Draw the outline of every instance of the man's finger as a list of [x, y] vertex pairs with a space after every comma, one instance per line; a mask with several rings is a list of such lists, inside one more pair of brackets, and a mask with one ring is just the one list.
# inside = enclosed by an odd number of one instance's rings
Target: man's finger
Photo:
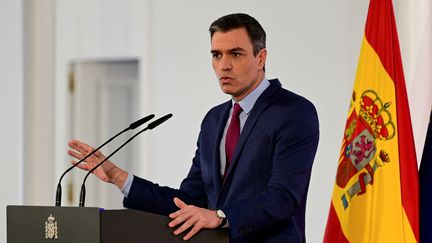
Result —
[[[72, 150], [68, 150], [68, 154], [73, 157], [77, 159], [78, 160], [82, 160], [86, 155], [83, 154]], [[92, 163], [90, 164], [94, 163], [93, 164], [97, 162], [99, 160], [95, 157], [91, 156], [84, 161], [87, 163]]]
[[196, 234], [202, 229], [202, 225], [198, 223], [196, 224], [192, 228], [183, 238], [183, 240], [188, 240], [194, 236]]
[[176, 235], [180, 234], [187, 230], [188, 229], [192, 226], [194, 225], [194, 223], [192, 219], [188, 219], [190, 220], [185, 221], [180, 227], [173, 232]]
[[87, 154], [93, 150], [93, 149], [94, 148], [89, 145], [78, 140], [72, 140], [69, 144], [70, 147], [72, 147], [79, 152], [84, 153], [82, 154]]
[[179, 198], [175, 197], [173, 200], [175, 204], [178, 208], [182, 209], [187, 206], [189, 206], [181, 200]]
[[169, 217], [173, 219], [177, 218], [181, 213], [182, 215], [182, 211], [180, 210], [177, 211], [173, 213], [169, 214]]
[[68, 154], [73, 157], [79, 160], [80, 160], [85, 157], [84, 156], [84, 155], [73, 150], [68, 150]]
[[[87, 171], [91, 169], [92, 167], [90, 166], [86, 163], [81, 163], [76, 166], [79, 168], [84, 170], [88, 170]], [[78, 163], [75, 161], [71, 161], [71, 163], [75, 165], [76, 164]]]
[[[191, 217], [183, 213], [181, 213], [175, 217], [168, 225], [170, 228], [171, 226], [171, 228], [176, 226], [181, 223], [190, 218]], [[179, 209], [178, 213], [180, 211]]]

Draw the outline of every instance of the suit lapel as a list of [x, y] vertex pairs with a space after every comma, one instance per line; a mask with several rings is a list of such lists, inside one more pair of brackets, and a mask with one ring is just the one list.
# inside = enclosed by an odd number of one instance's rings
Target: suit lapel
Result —
[[[221, 194], [224, 191], [234, 171], [245, 144], [246, 143], [251, 132], [261, 114], [263, 113], [270, 103], [269, 104], [270, 99], [273, 95], [281, 86], [280, 82], [276, 79], [274, 80], [269, 80], [271, 84], [261, 95], [256, 102], [250, 113], [248, 117], [241, 133], [240, 137], [233, 155], [231, 164], [228, 170], [227, 175], [221, 189]], [[221, 197], [219, 195], [219, 200]]]
[[215, 146], [213, 149], [214, 153], [213, 152], [212, 170], [211, 170], [213, 174], [212, 176], [214, 185], [215, 185], [216, 191], [216, 195], [219, 195], [221, 188], [222, 177], [220, 173], [220, 166], [221, 161], [220, 154], [220, 145], [224, 130], [229, 114], [232, 104], [231, 100], [225, 103], [218, 121], [217, 122], [218, 126], [214, 129], [217, 129], [217, 134]]

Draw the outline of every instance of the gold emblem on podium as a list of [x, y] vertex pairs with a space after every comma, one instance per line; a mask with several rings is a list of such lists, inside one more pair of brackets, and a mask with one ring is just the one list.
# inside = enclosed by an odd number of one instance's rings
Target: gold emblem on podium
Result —
[[56, 220], [51, 213], [45, 222], [45, 239], [58, 239], [58, 225]]

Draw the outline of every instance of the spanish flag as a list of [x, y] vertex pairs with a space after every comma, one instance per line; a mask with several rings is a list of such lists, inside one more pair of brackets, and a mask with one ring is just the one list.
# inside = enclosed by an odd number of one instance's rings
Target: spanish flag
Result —
[[327, 225], [324, 237], [324, 243], [340, 243], [344, 242], [359, 243], [378, 243], [419, 242], [419, 189], [417, 164], [409, 109], [393, 8], [391, 0], [370, 0], [364, 36], [362, 42], [358, 66], [340, 153], [336, 178]]

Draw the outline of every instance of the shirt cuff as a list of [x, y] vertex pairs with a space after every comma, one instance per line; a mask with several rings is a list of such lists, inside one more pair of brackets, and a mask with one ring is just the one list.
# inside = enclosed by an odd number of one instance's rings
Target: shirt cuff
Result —
[[126, 198], [127, 198], [133, 181], [134, 175], [133, 175], [130, 173], [129, 173], [127, 178], [121, 190], [121, 191]]

